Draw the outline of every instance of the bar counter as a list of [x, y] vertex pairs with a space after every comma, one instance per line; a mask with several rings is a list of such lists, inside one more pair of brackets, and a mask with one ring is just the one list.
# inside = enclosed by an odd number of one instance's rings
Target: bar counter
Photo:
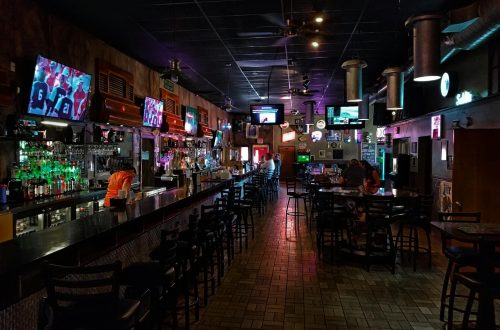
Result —
[[[16, 239], [0, 243], [0, 320], [5, 310], [1, 310], [29, 296], [43, 288], [40, 272], [40, 266], [43, 259], [53, 263], [72, 265], [84, 265], [95, 261], [104, 256], [111, 261], [122, 258], [123, 254], [116, 250], [136, 239], [136, 245], [152, 244], [153, 237], [146, 237], [154, 232], [159, 233], [159, 228], [182, 211], [189, 213], [197, 203], [217, 193], [231, 184], [235, 180], [231, 179], [215, 182], [204, 182], [195, 189], [182, 188], [170, 190], [130, 204], [121, 210], [110, 208], [92, 215]], [[128, 260], [122, 260], [126, 265]]]

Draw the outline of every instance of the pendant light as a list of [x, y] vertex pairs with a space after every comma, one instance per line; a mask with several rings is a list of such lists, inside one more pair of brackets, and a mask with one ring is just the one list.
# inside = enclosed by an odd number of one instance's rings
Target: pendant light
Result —
[[440, 22], [441, 16], [436, 14], [429, 14], [425, 15], [417, 16], [408, 19], [405, 24], [413, 29], [413, 51], [414, 73], [414, 81], [419, 81], [421, 82], [437, 80], [441, 78], [440, 69]]
[[383, 75], [386, 76], [387, 81], [386, 110], [400, 110], [404, 108], [404, 76], [402, 68], [398, 67], [389, 67], [383, 71]]
[[344, 62], [341, 67], [346, 70], [346, 98], [347, 102], [361, 102], [363, 93], [362, 88], [362, 69], [368, 66], [365, 61], [358, 59], [352, 59]]
[[364, 94], [361, 102], [359, 102], [358, 107], [359, 110], [358, 115], [358, 119], [361, 120], [368, 120], [369, 118], [369, 94]]

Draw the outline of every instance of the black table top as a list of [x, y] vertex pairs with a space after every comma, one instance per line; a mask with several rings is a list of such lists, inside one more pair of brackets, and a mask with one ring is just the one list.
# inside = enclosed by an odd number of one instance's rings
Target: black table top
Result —
[[105, 233], [133, 220], [150, 215], [154, 212], [163, 208], [188, 203], [198, 195], [215, 191], [226, 185], [230, 180], [217, 183], [203, 183], [193, 191], [186, 188], [173, 189], [128, 205], [125, 210], [117, 211], [110, 208], [87, 217], [68, 222], [56, 227], [51, 228], [12, 240], [0, 243], [0, 275], [17, 270], [52, 254], [71, 246]]

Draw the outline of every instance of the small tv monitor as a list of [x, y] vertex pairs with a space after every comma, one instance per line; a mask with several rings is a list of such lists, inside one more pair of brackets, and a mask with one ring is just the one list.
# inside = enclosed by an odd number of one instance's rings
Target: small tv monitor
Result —
[[217, 148], [221, 146], [223, 136], [223, 132], [219, 130], [215, 130], [213, 134], [214, 138], [213, 139], [213, 148]]
[[143, 111], [143, 126], [148, 127], [157, 128], [161, 127], [163, 119], [163, 101], [158, 100], [147, 96], [144, 100]]
[[284, 123], [284, 104], [256, 104], [250, 105], [251, 125], [279, 125]]
[[311, 160], [310, 154], [298, 154], [297, 157], [297, 163], [309, 163]]
[[185, 130], [188, 135], [197, 135], [198, 125], [198, 111], [196, 108], [188, 106], [183, 106], [183, 115]]
[[27, 113], [33, 115], [49, 117], [67, 120], [80, 121], [84, 120], [91, 84], [92, 76], [83, 72], [39, 55], [36, 62]]
[[325, 108], [325, 113], [326, 129], [331, 130], [354, 129], [360, 129], [365, 127], [365, 122], [359, 119], [359, 107], [356, 105], [327, 105]]

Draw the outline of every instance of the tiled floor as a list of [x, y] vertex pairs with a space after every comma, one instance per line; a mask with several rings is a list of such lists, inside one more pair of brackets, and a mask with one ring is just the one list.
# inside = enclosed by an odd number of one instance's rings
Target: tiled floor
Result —
[[317, 258], [313, 228], [311, 232], [302, 221], [299, 234], [290, 228], [286, 239], [284, 217], [287, 199], [282, 189], [279, 201], [269, 204], [266, 215], [258, 219], [255, 240], [251, 241], [248, 249], [238, 256], [226, 275], [215, 296], [211, 296], [207, 307], [203, 308], [200, 321], [191, 325], [196, 329], [362, 329], [441, 329], [443, 324], [439, 319], [439, 299], [444, 271], [445, 260], [440, 254], [439, 240], [434, 242], [433, 268], [428, 270], [424, 256], [415, 273], [407, 261], [402, 267], [399, 263], [394, 276], [385, 267], [374, 265], [369, 273], [360, 264], [344, 259], [335, 264]]

